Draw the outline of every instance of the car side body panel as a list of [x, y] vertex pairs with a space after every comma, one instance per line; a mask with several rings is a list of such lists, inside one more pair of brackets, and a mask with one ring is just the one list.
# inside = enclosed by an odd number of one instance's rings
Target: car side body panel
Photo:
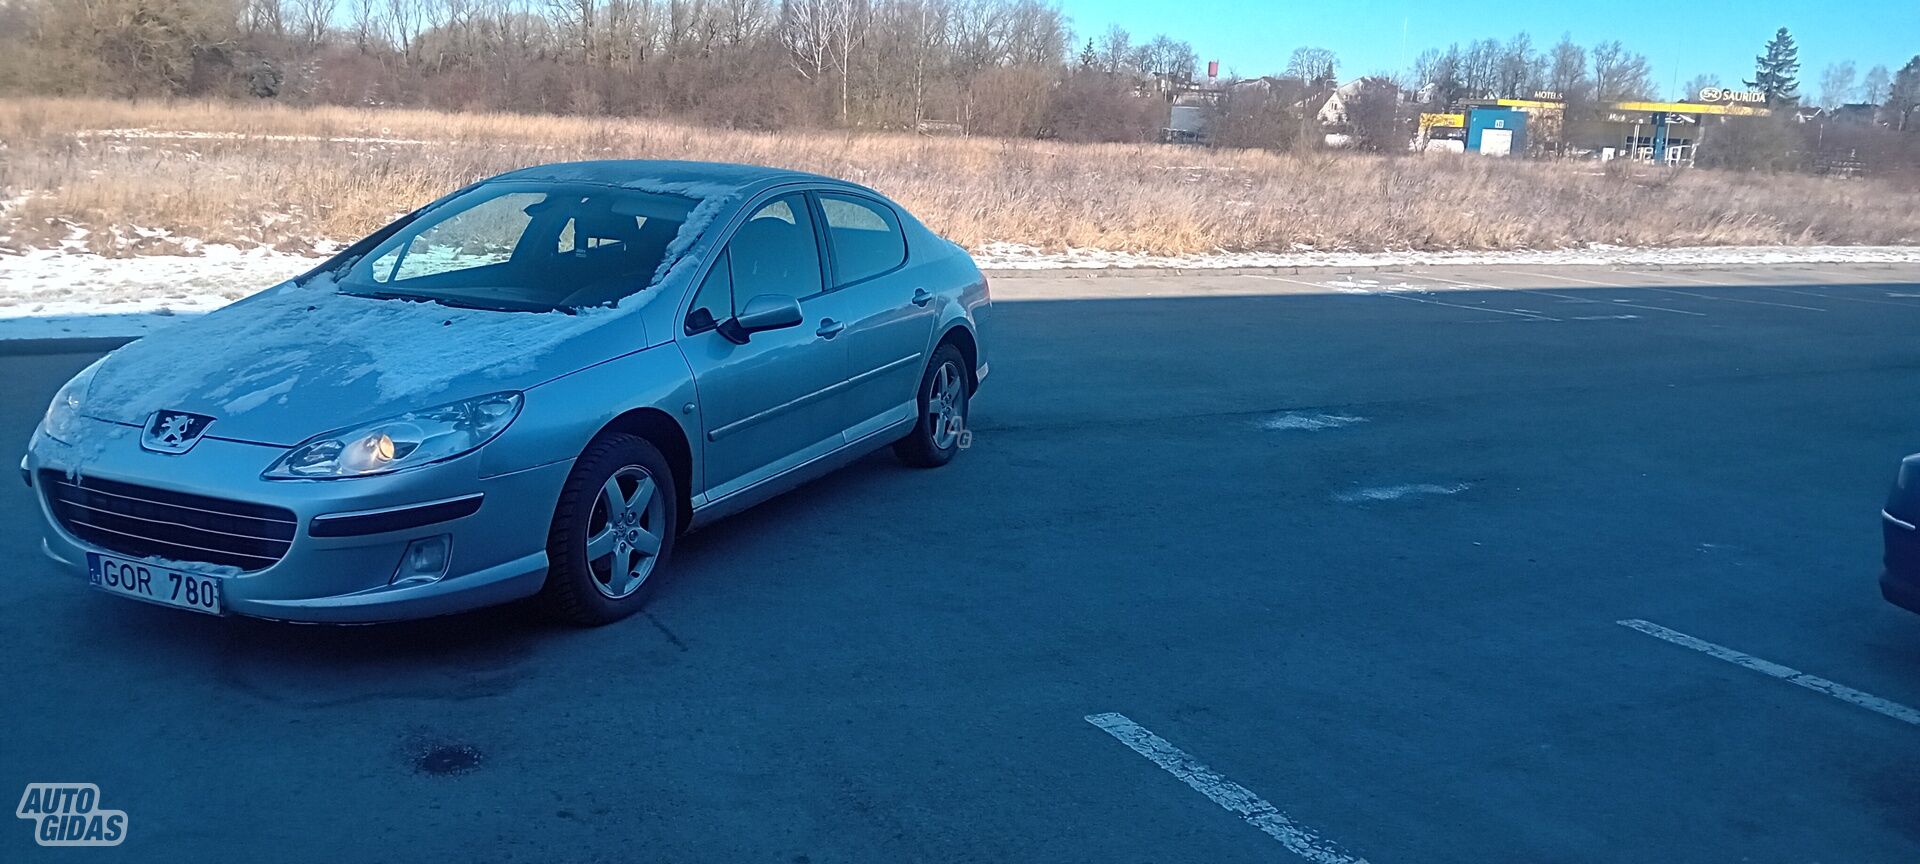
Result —
[[[670, 346], [635, 351], [525, 390], [522, 414], [499, 437], [477, 453], [483, 475], [518, 471], [563, 459], [569, 462], [597, 435], [630, 411], [656, 408], [678, 422], [697, 466], [703, 457], [698, 434], [698, 403], [689, 369], [680, 354]], [[549, 509], [556, 502], [543, 502]]]

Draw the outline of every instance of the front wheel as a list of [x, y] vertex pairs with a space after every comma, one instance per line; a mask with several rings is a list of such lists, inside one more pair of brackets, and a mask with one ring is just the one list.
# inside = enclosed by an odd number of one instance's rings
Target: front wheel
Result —
[[548, 541], [549, 571], [542, 595], [549, 609], [564, 621], [580, 625], [599, 625], [618, 620], [639, 611], [667, 565], [677, 533], [678, 506], [673, 475], [663, 455], [647, 440], [630, 434], [612, 434], [594, 441], [576, 462], [562, 490]]
[[943, 344], [934, 353], [923, 375], [916, 398], [917, 422], [909, 434], [894, 445], [896, 455], [906, 464], [917, 467], [938, 467], [950, 461], [957, 452], [965, 430], [970, 402], [970, 381], [961, 352], [952, 344]]

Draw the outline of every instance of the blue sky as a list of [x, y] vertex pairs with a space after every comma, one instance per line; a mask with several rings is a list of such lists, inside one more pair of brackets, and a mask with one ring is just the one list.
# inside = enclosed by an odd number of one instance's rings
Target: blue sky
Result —
[[[1202, 60], [1220, 59], [1223, 72], [1249, 76], [1281, 71], [1293, 47], [1314, 44], [1337, 52], [1342, 77], [1401, 69], [1422, 49], [1491, 36], [1504, 40], [1524, 29], [1541, 48], [1568, 32], [1583, 46], [1614, 38], [1650, 58], [1656, 84], [1666, 96], [1697, 74], [1713, 73], [1730, 86], [1752, 73], [1754, 57], [1779, 26], [1790, 28], [1800, 48], [1802, 93], [1816, 97], [1820, 72], [1828, 63], [1852, 59], [1861, 75], [1877, 63], [1895, 69], [1920, 52], [1920, 0], [1751, 0], [1736, 4], [1666, 0], [1589, 0], [1518, 3], [1511, 0], [1355, 0], [1312, 3], [1255, 0], [1060, 0], [1077, 33], [1076, 48], [1114, 23], [1128, 29], [1137, 42], [1160, 32], [1192, 43]], [[1402, 53], [1402, 20], [1407, 34]]]

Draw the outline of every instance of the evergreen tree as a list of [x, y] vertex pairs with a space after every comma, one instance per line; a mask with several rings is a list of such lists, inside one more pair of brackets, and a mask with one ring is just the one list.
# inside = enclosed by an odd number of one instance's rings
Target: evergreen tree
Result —
[[1085, 46], [1079, 56], [1079, 65], [1081, 69], [1092, 69], [1098, 64], [1098, 58], [1093, 39], [1089, 38]]
[[1797, 48], [1791, 35], [1787, 28], [1781, 27], [1765, 47], [1765, 53], [1756, 58], [1756, 74], [1754, 79], [1745, 82], [1747, 86], [1763, 92], [1769, 105], [1787, 105], [1799, 101], [1797, 73], [1800, 65], [1797, 56]]
[[1899, 131], [1908, 132], [1920, 132], [1920, 55], [1916, 55], [1893, 76], [1883, 108], [1883, 122]]

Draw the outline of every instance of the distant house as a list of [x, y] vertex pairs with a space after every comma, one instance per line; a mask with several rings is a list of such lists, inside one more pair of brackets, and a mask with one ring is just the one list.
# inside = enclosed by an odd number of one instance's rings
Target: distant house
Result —
[[1827, 116], [1830, 121], [1839, 124], [1866, 126], [1873, 125], [1881, 106], [1871, 103], [1846, 103], [1828, 111]]
[[1838, 125], [1869, 126], [1874, 125], [1881, 106], [1869, 103], [1848, 103], [1832, 108], [1810, 107], [1799, 107], [1794, 110], [1793, 117], [1797, 122], [1806, 123], [1815, 122], [1826, 125]]
[[1314, 113], [1323, 127], [1331, 130], [1345, 128], [1351, 120], [1348, 111], [1349, 102], [1358, 95], [1363, 88], [1364, 79], [1357, 78], [1335, 88], [1321, 97], [1321, 103]]
[[1299, 106], [1306, 97], [1310, 89], [1308, 83], [1297, 78], [1274, 76], [1263, 76], [1232, 82], [1229, 86], [1230, 93], [1235, 95], [1244, 94], [1259, 94], [1284, 104]]

